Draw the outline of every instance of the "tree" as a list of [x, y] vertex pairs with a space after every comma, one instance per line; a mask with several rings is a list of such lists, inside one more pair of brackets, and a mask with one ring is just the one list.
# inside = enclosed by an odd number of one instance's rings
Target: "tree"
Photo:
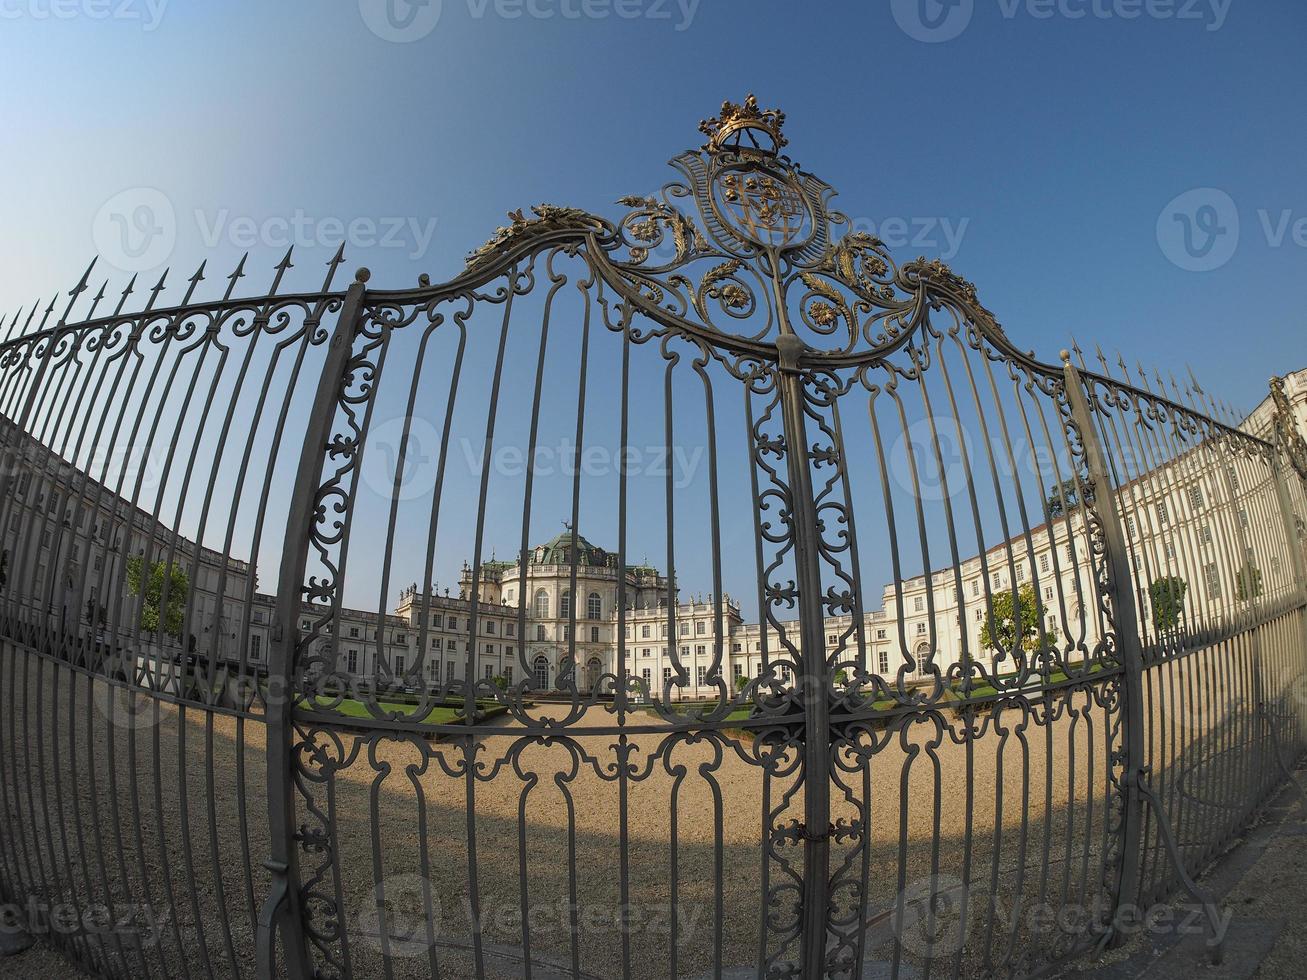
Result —
[[1062, 482], [1050, 488], [1046, 501], [1046, 505], [1049, 515], [1055, 518], [1064, 516], [1077, 508], [1083, 503], [1093, 503], [1094, 498], [1091, 486], [1085, 485], [1083, 499], [1078, 481], [1073, 478]]
[[1178, 626], [1183, 612], [1183, 599], [1187, 590], [1187, 583], [1179, 576], [1160, 576], [1151, 583], [1149, 593], [1152, 606], [1152, 618], [1154, 626], [1158, 631], [1172, 629]]
[[497, 675], [492, 678], [492, 682], [497, 689], [502, 692], [507, 690], [509, 686], [509, 681], [504, 675]]
[[[993, 650], [1012, 650], [1019, 643], [1024, 650], [1031, 651], [1040, 648], [1040, 624], [1041, 608], [1031, 584], [1023, 584], [1017, 592], [1008, 591], [995, 594], [992, 599], [992, 611], [987, 612], [980, 634], [980, 644], [982, 648]], [[1051, 628], [1045, 632], [1050, 640], [1056, 640], [1057, 628]]]
[[739, 674], [734, 677], [733, 683], [735, 691], [742, 691], [748, 684], [749, 678], [743, 674]]
[[1262, 581], [1263, 577], [1261, 570], [1250, 561], [1244, 564], [1236, 575], [1236, 597], [1242, 603], [1261, 596], [1263, 589]]
[[143, 557], [133, 556], [127, 560], [127, 584], [129, 595], [140, 596], [144, 589], [144, 599], [141, 612], [140, 627], [149, 633], [163, 632], [177, 639], [181, 638], [186, 603], [189, 591], [189, 580], [185, 570], [175, 565], [168, 571], [167, 608], [161, 612], [163, 597], [166, 566], [164, 562], [152, 563], [147, 579], [142, 583]]

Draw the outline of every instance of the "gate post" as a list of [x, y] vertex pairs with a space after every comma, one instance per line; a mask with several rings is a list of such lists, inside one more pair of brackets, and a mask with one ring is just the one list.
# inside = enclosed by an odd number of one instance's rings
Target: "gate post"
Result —
[[1282, 520], [1296, 590], [1301, 594], [1307, 586], [1307, 568], [1304, 563], [1303, 548], [1286, 481], [1286, 469], [1287, 457], [1284, 449], [1277, 438], [1275, 459], [1272, 466], [1278, 507]]
[[[295, 824], [293, 726], [294, 668], [300, 638], [298, 625], [316, 498], [320, 485], [327, 442], [334, 419], [344, 370], [350, 357], [370, 273], [360, 268], [345, 296], [326, 354], [306, 429], [291, 498], [278, 581], [275, 614], [270, 647], [266, 719], [267, 791], [270, 826], [270, 857], [263, 865], [272, 873], [273, 882], [258, 919], [258, 976], [263, 980], [308, 980], [312, 975], [301, 906], [298, 838]], [[280, 932], [283, 963], [276, 969], [276, 933]]]
[[797, 360], [807, 346], [793, 333], [783, 333], [776, 341], [780, 369], [779, 380], [799, 599], [802, 701], [804, 708], [804, 856], [803, 918], [801, 941], [801, 976], [806, 980], [820, 980], [824, 977], [827, 944], [830, 828], [830, 761], [831, 745], [818, 529], [807, 444], [804, 389]]
[[1102, 559], [1108, 572], [1107, 597], [1111, 600], [1120, 660], [1123, 667], [1124, 739], [1117, 760], [1122, 766], [1123, 813], [1120, 832], [1121, 852], [1110, 930], [1115, 940], [1120, 938], [1121, 917], [1134, 903], [1139, 890], [1144, 796], [1140, 789], [1147, 772], [1144, 737], [1142, 644], [1136, 608], [1132, 566], [1107, 462], [1079, 371], [1073, 366], [1069, 351], [1062, 350], [1065, 392], [1074, 423], [1079, 433], [1103, 538], [1104, 552]]

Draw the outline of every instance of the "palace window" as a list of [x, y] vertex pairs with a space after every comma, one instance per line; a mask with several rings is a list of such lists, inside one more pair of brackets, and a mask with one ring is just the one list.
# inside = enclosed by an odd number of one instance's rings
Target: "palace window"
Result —
[[536, 629], [536, 637], [537, 641], [544, 641], [546, 638], [546, 631], [544, 625], [540, 624], [537, 624]]
[[443, 628], [443, 615], [438, 613], [431, 616], [431, 625], [436, 628]]
[[571, 615], [571, 594], [570, 590], [564, 590], [560, 596], [559, 613], [560, 618], [569, 618]]
[[1201, 486], [1197, 485], [1193, 485], [1188, 489], [1188, 494], [1191, 507], [1195, 510], [1201, 510], [1204, 506], [1204, 496]]
[[347, 652], [347, 671], [352, 674], [357, 673], [358, 659], [358, 655], [357, 651], [352, 649]]
[[647, 639], [651, 637], [651, 630], [649, 624], [645, 624], [641, 626], [641, 639]]
[[455, 664], [452, 660], [446, 663], [446, 683], [451, 684], [455, 679]]
[[510, 637], [515, 636], [515, 623], [510, 621], [505, 624], [506, 635]]
[[925, 635], [927, 632], [927, 624], [924, 622], [918, 622], [916, 625], [916, 631], [917, 635]]
[[705, 678], [706, 666], [699, 666], [697, 669], [697, 686], [701, 687], [705, 686]]
[[456, 617], [451, 615], [448, 620], [448, 629], [452, 631], [458, 629], [458, 622]]
[[671, 677], [671, 668], [665, 666], [663, 669], [663, 679], [664, 683], [668, 682]]
[[1217, 564], [1214, 562], [1206, 565], [1204, 572], [1207, 595], [1209, 599], [1220, 599], [1222, 592], [1220, 578]]
[[695, 631], [696, 635], [704, 635], [706, 631], [706, 625], [705, 621], [697, 621], [695, 625]]
[[733, 677], [739, 678], [739, 677], [743, 676], [743, 665], [737, 662], [733, 666]]
[[600, 642], [600, 632], [598, 627], [591, 627], [590, 632], [590, 640], [592, 643], [596, 643]]
[[683, 636], [689, 635], [689, 623], [684, 621], [680, 622], [679, 634]]
[[602, 602], [599, 593], [592, 593], [588, 596], [587, 603], [587, 618], [594, 620], [600, 619], [602, 614]]
[[405, 671], [405, 658], [402, 656], [396, 656], [394, 659], [394, 674], [401, 677]]
[[1046, 554], [1041, 555], [1039, 564], [1041, 573], [1045, 573], [1049, 571], [1049, 555]]
[[878, 651], [878, 672], [883, 675], [889, 673], [889, 659], [887, 651], [883, 650]]
[[548, 618], [550, 610], [550, 602], [548, 593], [545, 589], [540, 589], [535, 593], [533, 605], [534, 615], [538, 618]]
[[924, 607], [924, 597], [920, 596], [916, 596], [914, 599], [914, 612], [921, 612]]
[[250, 659], [256, 661], [261, 659], [261, 653], [262, 635], [255, 634], [250, 637]]

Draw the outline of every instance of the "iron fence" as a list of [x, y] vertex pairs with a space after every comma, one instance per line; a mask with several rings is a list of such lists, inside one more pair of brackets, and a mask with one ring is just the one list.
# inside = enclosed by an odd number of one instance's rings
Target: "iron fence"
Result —
[[203, 266], [176, 305], [162, 306], [163, 278], [134, 313], [130, 284], [108, 313], [88, 271], [64, 301], [13, 316], [0, 351], [3, 577], [0, 599], [0, 890], [15, 920], [102, 976], [791, 977], [1041, 975], [1130, 939], [1144, 910], [1184, 887], [1199, 897], [1218, 937], [1223, 920], [1192, 882], [1276, 792], [1303, 751], [1306, 450], [1280, 388], [1271, 432], [1239, 424], [1198, 388], [1064, 351], [1059, 365], [1017, 349], [968, 284], [937, 261], [903, 262], [828, 206], [832, 189], [783, 155], [782, 116], [747, 101], [703, 125], [706, 144], [673, 160], [680, 175], [657, 196], [625, 198], [620, 221], [546, 204], [515, 214], [451, 282], [375, 290], [365, 269], [338, 289], [339, 251], [316, 292], [281, 294], [289, 252], [265, 296], [234, 300], [243, 262], [217, 302], [197, 299]]

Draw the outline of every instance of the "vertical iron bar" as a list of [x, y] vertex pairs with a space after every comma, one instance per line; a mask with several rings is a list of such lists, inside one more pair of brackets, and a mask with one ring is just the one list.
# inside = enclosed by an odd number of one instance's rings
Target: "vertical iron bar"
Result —
[[1117, 508], [1116, 497], [1079, 371], [1072, 365], [1069, 352], [1063, 351], [1065, 389], [1072, 415], [1079, 432], [1104, 538], [1109, 597], [1112, 601], [1124, 683], [1123, 789], [1125, 796], [1121, 835], [1121, 858], [1111, 924], [1114, 934], [1120, 930], [1120, 914], [1134, 903], [1139, 884], [1143, 800], [1139, 788], [1144, 764], [1143, 663], [1131, 564]]
[[804, 755], [804, 851], [803, 927], [801, 943], [802, 975], [807, 980], [819, 980], [824, 974], [828, 914], [828, 891], [830, 764], [831, 745], [817, 520], [808, 455], [805, 416], [805, 395], [798, 360], [806, 345], [791, 333], [776, 338], [781, 370], [778, 378], [784, 427], [796, 571], [799, 591], [799, 642], [802, 653], [802, 698], [805, 716]]
[[[326, 354], [306, 432], [292, 492], [278, 582], [276, 611], [270, 647], [267, 706], [267, 771], [270, 830], [270, 856], [265, 865], [274, 879], [258, 923], [258, 976], [263, 980], [283, 977], [287, 980], [307, 980], [311, 972], [300, 904], [294, 797], [294, 735], [291, 697], [299, 618], [315, 500], [320, 485], [327, 440], [336, 415], [335, 406], [365, 297], [369, 271], [360, 268], [346, 295]], [[278, 972], [274, 970], [274, 932], [280, 930], [283, 961]]]

